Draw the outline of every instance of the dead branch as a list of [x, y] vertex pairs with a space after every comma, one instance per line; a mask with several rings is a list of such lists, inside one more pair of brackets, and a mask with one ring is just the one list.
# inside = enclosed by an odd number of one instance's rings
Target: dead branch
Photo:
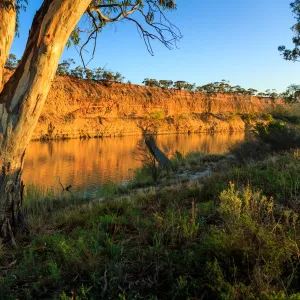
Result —
[[69, 192], [70, 193], [71, 193], [70, 189], [72, 188], [72, 185], [67, 185], [69, 186], [64, 187], [60, 180], [60, 177], [58, 177], [58, 181], [60, 185], [62, 188], [62, 193], [65, 191]]

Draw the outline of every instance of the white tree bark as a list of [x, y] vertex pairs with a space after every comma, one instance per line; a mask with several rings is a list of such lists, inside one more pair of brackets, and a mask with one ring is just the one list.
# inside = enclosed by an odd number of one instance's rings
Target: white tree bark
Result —
[[16, 18], [16, 11], [14, 8], [14, 1], [12, 1], [11, 6], [7, 7], [4, 7], [4, 5], [0, 5], [0, 93], [4, 84], [3, 80], [3, 76], [4, 66], [7, 60], [13, 40], [15, 34]]
[[16, 231], [21, 222], [20, 207], [23, 195], [23, 184], [21, 180], [22, 167], [25, 150], [30, 140], [44, 104], [58, 65], [59, 60], [61, 56], [67, 41], [71, 33], [90, 3], [90, 0], [44, 0], [43, 4], [36, 14], [32, 24], [24, 54], [21, 61], [14, 74], [5, 85], [0, 95], [0, 101], [3, 105], [0, 108], [0, 230], [1, 228], [0, 237], [7, 239], [11, 234], [11, 230]]

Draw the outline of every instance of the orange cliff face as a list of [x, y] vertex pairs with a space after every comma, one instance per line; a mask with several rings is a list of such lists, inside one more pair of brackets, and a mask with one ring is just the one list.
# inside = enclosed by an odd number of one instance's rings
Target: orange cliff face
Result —
[[135, 135], [139, 135], [143, 132], [160, 134], [173, 133], [213, 132], [232, 131], [242, 131], [247, 127], [238, 114], [261, 113], [266, 112], [280, 100], [262, 99], [257, 97], [241, 95], [211, 94], [173, 90], [166, 90], [159, 88], [141, 86], [129, 84], [96, 82], [92, 80], [82, 80], [69, 76], [56, 76], [34, 133], [32, 139], [55, 139], [64, 138]]

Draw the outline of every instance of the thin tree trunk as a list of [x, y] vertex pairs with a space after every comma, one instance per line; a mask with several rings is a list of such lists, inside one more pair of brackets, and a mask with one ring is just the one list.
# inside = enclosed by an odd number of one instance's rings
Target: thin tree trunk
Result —
[[0, 4], [0, 93], [4, 84], [3, 80], [3, 76], [4, 66], [7, 60], [13, 40], [15, 34], [16, 18], [16, 11], [14, 7], [14, 2], [13, 0], [9, 6], [4, 6], [4, 3]]
[[0, 177], [0, 226], [1, 230], [0, 237], [7, 239], [12, 237], [11, 232], [15, 233], [19, 228], [19, 223], [21, 219], [20, 207], [22, 202], [23, 188], [21, 177], [24, 153], [29, 142], [41, 112], [57, 68], [58, 63], [69, 36], [76, 25], [87, 8], [91, 0], [44, 0], [43, 4], [35, 16], [33, 21], [25, 51], [21, 61], [14, 74], [5, 85], [0, 96], [0, 103], [4, 104], [0, 109], [0, 140], [0, 170], [2, 170]]

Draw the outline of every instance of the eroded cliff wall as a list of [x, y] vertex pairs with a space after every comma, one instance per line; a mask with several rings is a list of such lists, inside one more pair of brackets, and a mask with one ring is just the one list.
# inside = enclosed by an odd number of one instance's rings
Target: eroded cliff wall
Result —
[[82, 80], [67, 76], [57, 76], [54, 80], [44, 108], [34, 133], [33, 139], [89, 137], [131, 135], [139, 135], [144, 132], [163, 134], [168, 133], [223, 131], [236, 131], [245, 130], [246, 125], [241, 118], [240, 114], [253, 114], [266, 112], [275, 105], [277, 101], [250, 96], [216, 94], [212, 95], [175, 90], [164, 90], [160, 88], [147, 87], [129, 84], [111, 83], [107, 84], [90, 80]]

